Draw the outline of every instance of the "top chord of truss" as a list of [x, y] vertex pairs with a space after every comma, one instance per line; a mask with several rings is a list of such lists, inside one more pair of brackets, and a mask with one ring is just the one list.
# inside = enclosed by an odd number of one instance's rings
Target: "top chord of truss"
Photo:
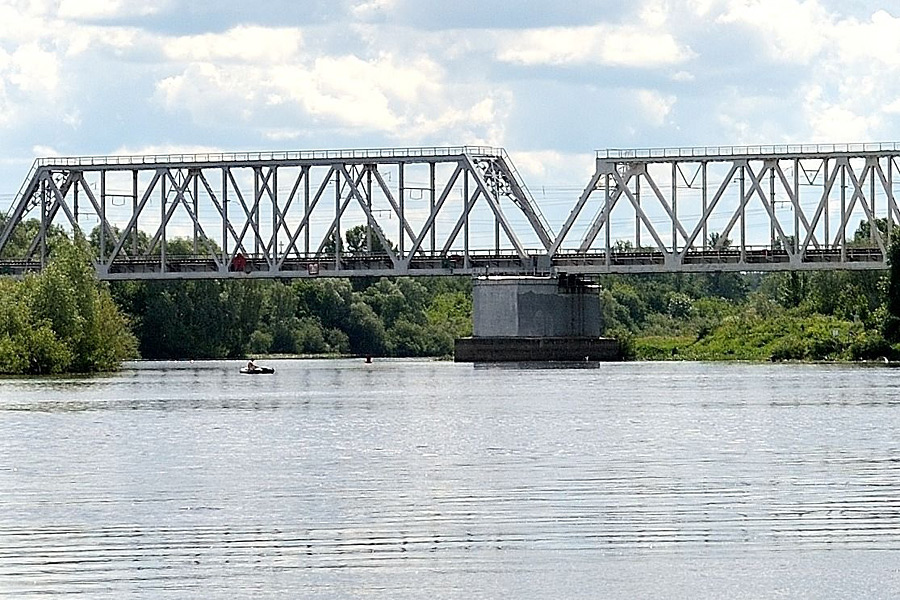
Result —
[[900, 142], [878, 142], [872, 143], [819, 144], [749, 145], [729, 146], [712, 146], [628, 149], [613, 149], [597, 150], [596, 155], [597, 159], [612, 160], [619, 162], [664, 162], [681, 159], [700, 161], [724, 161], [738, 159], [767, 159], [819, 158], [835, 156], [861, 156], [900, 152]]
[[122, 155], [38, 158], [36, 162], [36, 167], [106, 167], [121, 166], [127, 168], [136, 166], [210, 164], [238, 164], [272, 162], [309, 161], [349, 161], [413, 159], [418, 160], [433, 158], [443, 158], [461, 155], [497, 157], [506, 157], [505, 149], [485, 146], [452, 146], [450, 147], [424, 147], [287, 151], [244, 152], [224, 153], [192, 153], [145, 155]]

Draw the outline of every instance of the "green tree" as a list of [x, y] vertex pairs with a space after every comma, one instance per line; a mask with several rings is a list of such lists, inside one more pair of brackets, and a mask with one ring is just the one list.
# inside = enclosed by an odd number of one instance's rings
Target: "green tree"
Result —
[[116, 369], [122, 360], [136, 356], [136, 342], [125, 319], [114, 303], [106, 285], [97, 281], [84, 240], [78, 235], [74, 243], [60, 242], [56, 247], [47, 266], [41, 273], [29, 276], [23, 281], [6, 280], [0, 283], [0, 352], [0, 371], [14, 373], [53, 373], [69, 371], [84, 372]]
[[385, 328], [383, 323], [368, 304], [361, 302], [354, 302], [350, 308], [350, 322], [346, 332], [348, 336], [351, 351], [360, 355], [371, 355], [380, 356], [385, 354], [386, 349]]
[[883, 326], [883, 335], [885, 339], [894, 344], [900, 343], [900, 238], [895, 238], [892, 242], [889, 255], [890, 271], [888, 282], [887, 293], [886, 315]]
[[[377, 225], [370, 227], [366, 225], [358, 225], [348, 229], [344, 235], [348, 252], [353, 255], [359, 255], [371, 253], [376, 254], [384, 254], [388, 251], [376, 232], [376, 227], [387, 240], [387, 238]], [[396, 251], [395, 246], [388, 240], [391, 251]], [[371, 250], [368, 249], [370, 243]]]

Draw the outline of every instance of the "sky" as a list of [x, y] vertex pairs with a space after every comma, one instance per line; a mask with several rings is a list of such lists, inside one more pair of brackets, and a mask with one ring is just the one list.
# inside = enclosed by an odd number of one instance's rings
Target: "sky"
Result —
[[859, 0], [557, 0], [255, 0], [0, 0], [0, 210], [7, 209], [35, 157], [211, 151], [289, 150], [460, 145], [504, 146], [530, 188], [576, 199], [592, 173], [595, 149], [826, 142], [891, 141], [900, 139], [900, 3]]

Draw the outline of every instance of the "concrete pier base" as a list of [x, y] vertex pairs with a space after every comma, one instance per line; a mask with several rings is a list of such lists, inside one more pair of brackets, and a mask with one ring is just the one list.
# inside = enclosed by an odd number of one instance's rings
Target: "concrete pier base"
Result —
[[542, 362], [549, 361], [570, 362], [593, 361], [615, 361], [621, 359], [619, 345], [616, 340], [607, 338], [569, 337], [478, 337], [456, 339], [454, 357], [455, 362]]
[[457, 362], [595, 361], [619, 360], [620, 356], [618, 343], [614, 340], [600, 337], [601, 317], [598, 289], [574, 277], [561, 276], [555, 279], [534, 277], [496, 277], [476, 279], [473, 286], [473, 337], [456, 340], [454, 357]]

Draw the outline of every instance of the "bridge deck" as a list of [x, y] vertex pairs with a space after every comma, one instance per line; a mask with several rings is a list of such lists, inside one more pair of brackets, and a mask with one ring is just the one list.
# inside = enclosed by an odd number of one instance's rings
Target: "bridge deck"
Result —
[[[561, 272], [594, 275], [618, 273], [631, 274], [668, 272], [675, 257], [656, 251], [611, 253], [608, 258], [604, 253], [564, 253], [550, 259], [547, 255], [533, 254], [524, 261], [516, 254], [424, 256], [413, 259], [406, 271], [395, 270], [387, 254], [345, 257], [336, 262], [333, 256], [287, 257], [279, 269], [270, 264], [263, 255], [247, 257], [242, 269], [222, 269], [219, 263], [207, 256], [169, 256], [163, 261], [158, 257], [123, 258], [110, 266], [97, 265], [100, 278], [106, 280], [144, 279], [301, 278], [381, 276], [522, 275], [555, 275]], [[787, 252], [764, 249], [751, 249], [742, 254], [739, 250], [691, 251], [681, 260], [679, 270], [685, 272], [729, 271], [734, 272], [762, 272], [822, 269], [827, 264], [838, 265], [847, 270], [876, 270], [888, 268], [883, 255], [878, 249], [854, 248], [843, 254], [840, 249], [812, 251], [801, 261], [795, 261]], [[0, 259], [0, 275], [22, 275], [40, 270], [41, 264], [34, 260]]]

